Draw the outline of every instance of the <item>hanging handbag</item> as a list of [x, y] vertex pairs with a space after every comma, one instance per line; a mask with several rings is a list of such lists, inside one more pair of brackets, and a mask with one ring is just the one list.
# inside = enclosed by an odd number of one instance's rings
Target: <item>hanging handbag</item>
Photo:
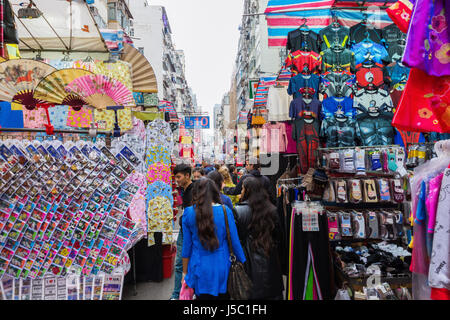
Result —
[[244, 265], [240, 262], [238, 262], [236, 257], [233, 251], [232, 246], [231, 238], [229, 228], [227, 213], [225, 208], [222, 204], [222, 206], [224, 213], [227, 234], [227, 238], [230, 254], [231, 267], [230, 268], [227, 285], [228, 293], [231, 300], [247, 300], [249, 299], [252, 287], [252, 283], [244, 268]]

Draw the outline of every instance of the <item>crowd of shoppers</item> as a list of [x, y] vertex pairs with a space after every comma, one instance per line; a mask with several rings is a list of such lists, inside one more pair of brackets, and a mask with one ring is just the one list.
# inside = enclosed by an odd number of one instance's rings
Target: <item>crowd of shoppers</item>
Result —
[[175, 179], [179, 187], [183, 203], [183, 211], [179, 219], [180, 229], [177, 241], [177, 251], [174, 288], [171, 299], [175, 300], [179, 299], [182, 282], [194, 290], [196, 300], [229, 299], [227, 288], [228, 276], [231, 264], [225, 221], [225, 214], [227, 215], [233, 251], [238, 261], [244, 264], [245, 270], [252, 281], [252, 290], [249, 299], [282, 299], [283, 286], [281, 265], [282, 239], [281, 225], [272, 198], [269, 179], [261, 175], [258, 164], [246, 164], [245, 173], [240, 176], [236, 166], [212, 166], [204, 163], [202, 167], [193, 168], [185, 164], [177, 165], [174, 171]]

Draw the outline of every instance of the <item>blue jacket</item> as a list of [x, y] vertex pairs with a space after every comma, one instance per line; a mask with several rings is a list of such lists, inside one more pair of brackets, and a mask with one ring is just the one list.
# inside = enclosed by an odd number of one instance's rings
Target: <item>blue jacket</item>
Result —
[[[212, 252], [205, 249], [202, 245], [198, 236], [198, 231], [196, 223], [196, 214], [193, 206], [185, 208], [183, 216], [183, 239], [182, 258], [189, 258], [188, 270], [184, 280], [189, 287], [194, 289], [196, 295], [203, 294], [207, 294], [216, 296], [227, 292], [227, 283], [229, 271], [231, 265], [230, 258], [223, 208], [219, 205], [213, 205], [214, 222], [216, 226], [216, 235], [219, 241], [219, 248]], [[244, 263], [246, 260], [238, 235], [234, 217], [231, 210], [225, 206], [227, 212], [231, 239], [234, 253], [239, 261]]]
[[231, 200], [230, 197], [227, 196], [221, 193], [220, 192], [220, 196], [223, 204], [232, 210], [233, 209], [233, 205]]

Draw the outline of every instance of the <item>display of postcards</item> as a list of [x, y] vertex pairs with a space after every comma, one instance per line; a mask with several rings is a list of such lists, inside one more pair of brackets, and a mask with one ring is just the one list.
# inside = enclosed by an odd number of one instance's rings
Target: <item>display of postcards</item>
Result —
[[125, 238], [130, 238], [131, 234], [131, 230], [125, 227], [121, 226], [120, 226], [117, 232], [117, 235], [122, 237]]
[[1, 270], [5, 271], [7, 268], [9, 264], [9, 261], [5, 259], [0, 257], [0, 270]]
[[24, 234], [24, 236], [21, 240], [21, 246], [23, 246], [25, 248], [29, 249], [33, 248], [33, 247], [35, 244], [33, 239], [29, 238]]
[[100, 235], [100, 236], [104, 237], [108, 239], [113, 239], [114, 236], [116, 232], [116, 229], [112, 229], [105, 226], [107, 225], [104, 225], [101, 230]]
[[126, 212], [127, 211], [129, 206], [130, 206], [130, 203], [128, 203], [122, 200], [118, 199], [117, 199], [114, 204], [114, 207], [124, 212]]
[[104, 223], [105, 226], [111, 229], [115, 230], [119, 227], [120, 223], [120, 220], [117, 220], [109, 216], [110, 217], [107, 217]]
[[11, 276], [17, 279], [19, 279], [21, 272], [21, 268], [19, 268], [14, 265], [13, 265], [10, 263], [5, 273], [6, 274]]
[[119, 193], [118, 198], [128, 203], [131, 203], [134, 197], [134, 194], [129, 193], [126, 191], [123, 190]]
[[19, 231], [12, 229], [9, 233], [8, 237], [10, 240], [17, 241], [21, 235], [21, 231]]
[[109, 183], [105, 183], [98, 188], [100, 192], [104, 194], [105, 196], [109, 196], [113, 194], [115, 192], [115, 188], [113, 188]]
[[78, 188], [81, 185], [82, 181], [78, 176], [75, 176], [71, 181], [70, 183], [72, 184], [74, 188]]
[[2, 199], [0, 199], [0, 210], [6, 213], [7, 214], [11, 214], [14, 208], [14, 205], [10, 203], [9, 202]]
[[3, 222], [7, 221], [10, 215], [11, 214], [1, 211], [0, 212], [0, 221], [5, 221]]
[[95, 192], [92, 197], [91, 200], [100, 205], [101, 204], [105, 197], [105, 196], [100, 193], [101, 192]]
[[134, 169], [133, 165], [128, 162], [127, 161], [121, 154], [119, 154], [116, 156], [118, 160], [118, 164], [122, 170], [124, 170], [127, 174], [131, 174], [134, 170]]
[[106, 175], [110, 175], [114, 169], [114, 166], [109, 163], [108, 163], [103, 170], [103, 171]]
[[[115, 167], [112, 172], [121, 182], [125, 180], [127, 177], [127, 173], [119, 167]], [[119, 185], [120, 187], [120, 184]]]
[[0, 257], [4, 259], [9, 261], [14, 255], [14, 251], [11, 250], [7, 248], [3, 248], [0, 252]]
[[124, 217], [121, 223], [122, 226], [130, 230], [134, 230], [136, 226], [136, 223], [130, 219], [126, 217]]
[[115, 219], [120, 220], [124, 217], [125, 213], [125, 211], [120, 210], [116, 208], [112, 208], [109, 214], [110, 216], [111, 217]]
[[44, 220], [46, 216], [46, 213], [37, 208], [39, 207], [37, 205], [36, 208], [32, 211], [30, 219], [32, 218], [33, 219], [40, 222]]
[[101, 151], [110, 161], [114, 161], [114, 164], [117, 160], [114, 156], [109, 149], [104, 146], [100, 149]]
[[32, 241], [35, 241], [37, 237], [38, 233], [38, 231], [34, 230], [29, 227], [25, 230], [24, 235], [24, 237], [27, 238]]
[[93, 212], [91, 213], [96, 213], [97, 211], [100, 207], [100, 205], [94, 202], [89, 202], [85, 210], [88, 211]]
[[8, 239], [7, 239], [5, 244], [4, 247], [13, 251], [15, 251], [19, 245], [20, 241], [13, 239], [8, 236]]
[[26, 259], [20, 257], [16, 255], [11, 259], [10, 264], [11, 265], [12, 265], [18, 268], [18, 269], [22, 269], [24, 266], [26, 262]]
[[75, 230], [73, 234], [73, 238], [80, 241], [83, 241], [85, 232], [84, 231], [79, 229], [75, 229]]

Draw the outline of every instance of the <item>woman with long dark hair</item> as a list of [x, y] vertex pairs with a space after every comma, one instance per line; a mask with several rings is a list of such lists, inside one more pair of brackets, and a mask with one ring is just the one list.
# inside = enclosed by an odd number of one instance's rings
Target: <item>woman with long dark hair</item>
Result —
[[227, 283], [229, 271], [231, 265], [224, 214], [227, 214], [233, 250], [238, 260], [243, 263], [246, 259], [240, 243], [232, 210], [222, 204], [218, 188], [214, 182], [207, 178], [201, 178], [194, 184], [193, 193], [193, 206], [186, 208], [183, 215], [183, 248], [182, 252], [183, 262], [183, 277], [188, 287], [193, 288], [198, 300], [227, 299]]
[[253, 288], [250, 299], [282, 299], [283, 286], [281, 265], [280, 261], [282, 254], [282, 234], [276, 207], [271, 203], [267, 192], [258, 179], [249, 176], [243, 183], [243, 187], [241, 201], [235, 208], [237, 215], [236, 217], [239, 235], [247, 258], [245, 265], [246, 270], [253, 283]]

